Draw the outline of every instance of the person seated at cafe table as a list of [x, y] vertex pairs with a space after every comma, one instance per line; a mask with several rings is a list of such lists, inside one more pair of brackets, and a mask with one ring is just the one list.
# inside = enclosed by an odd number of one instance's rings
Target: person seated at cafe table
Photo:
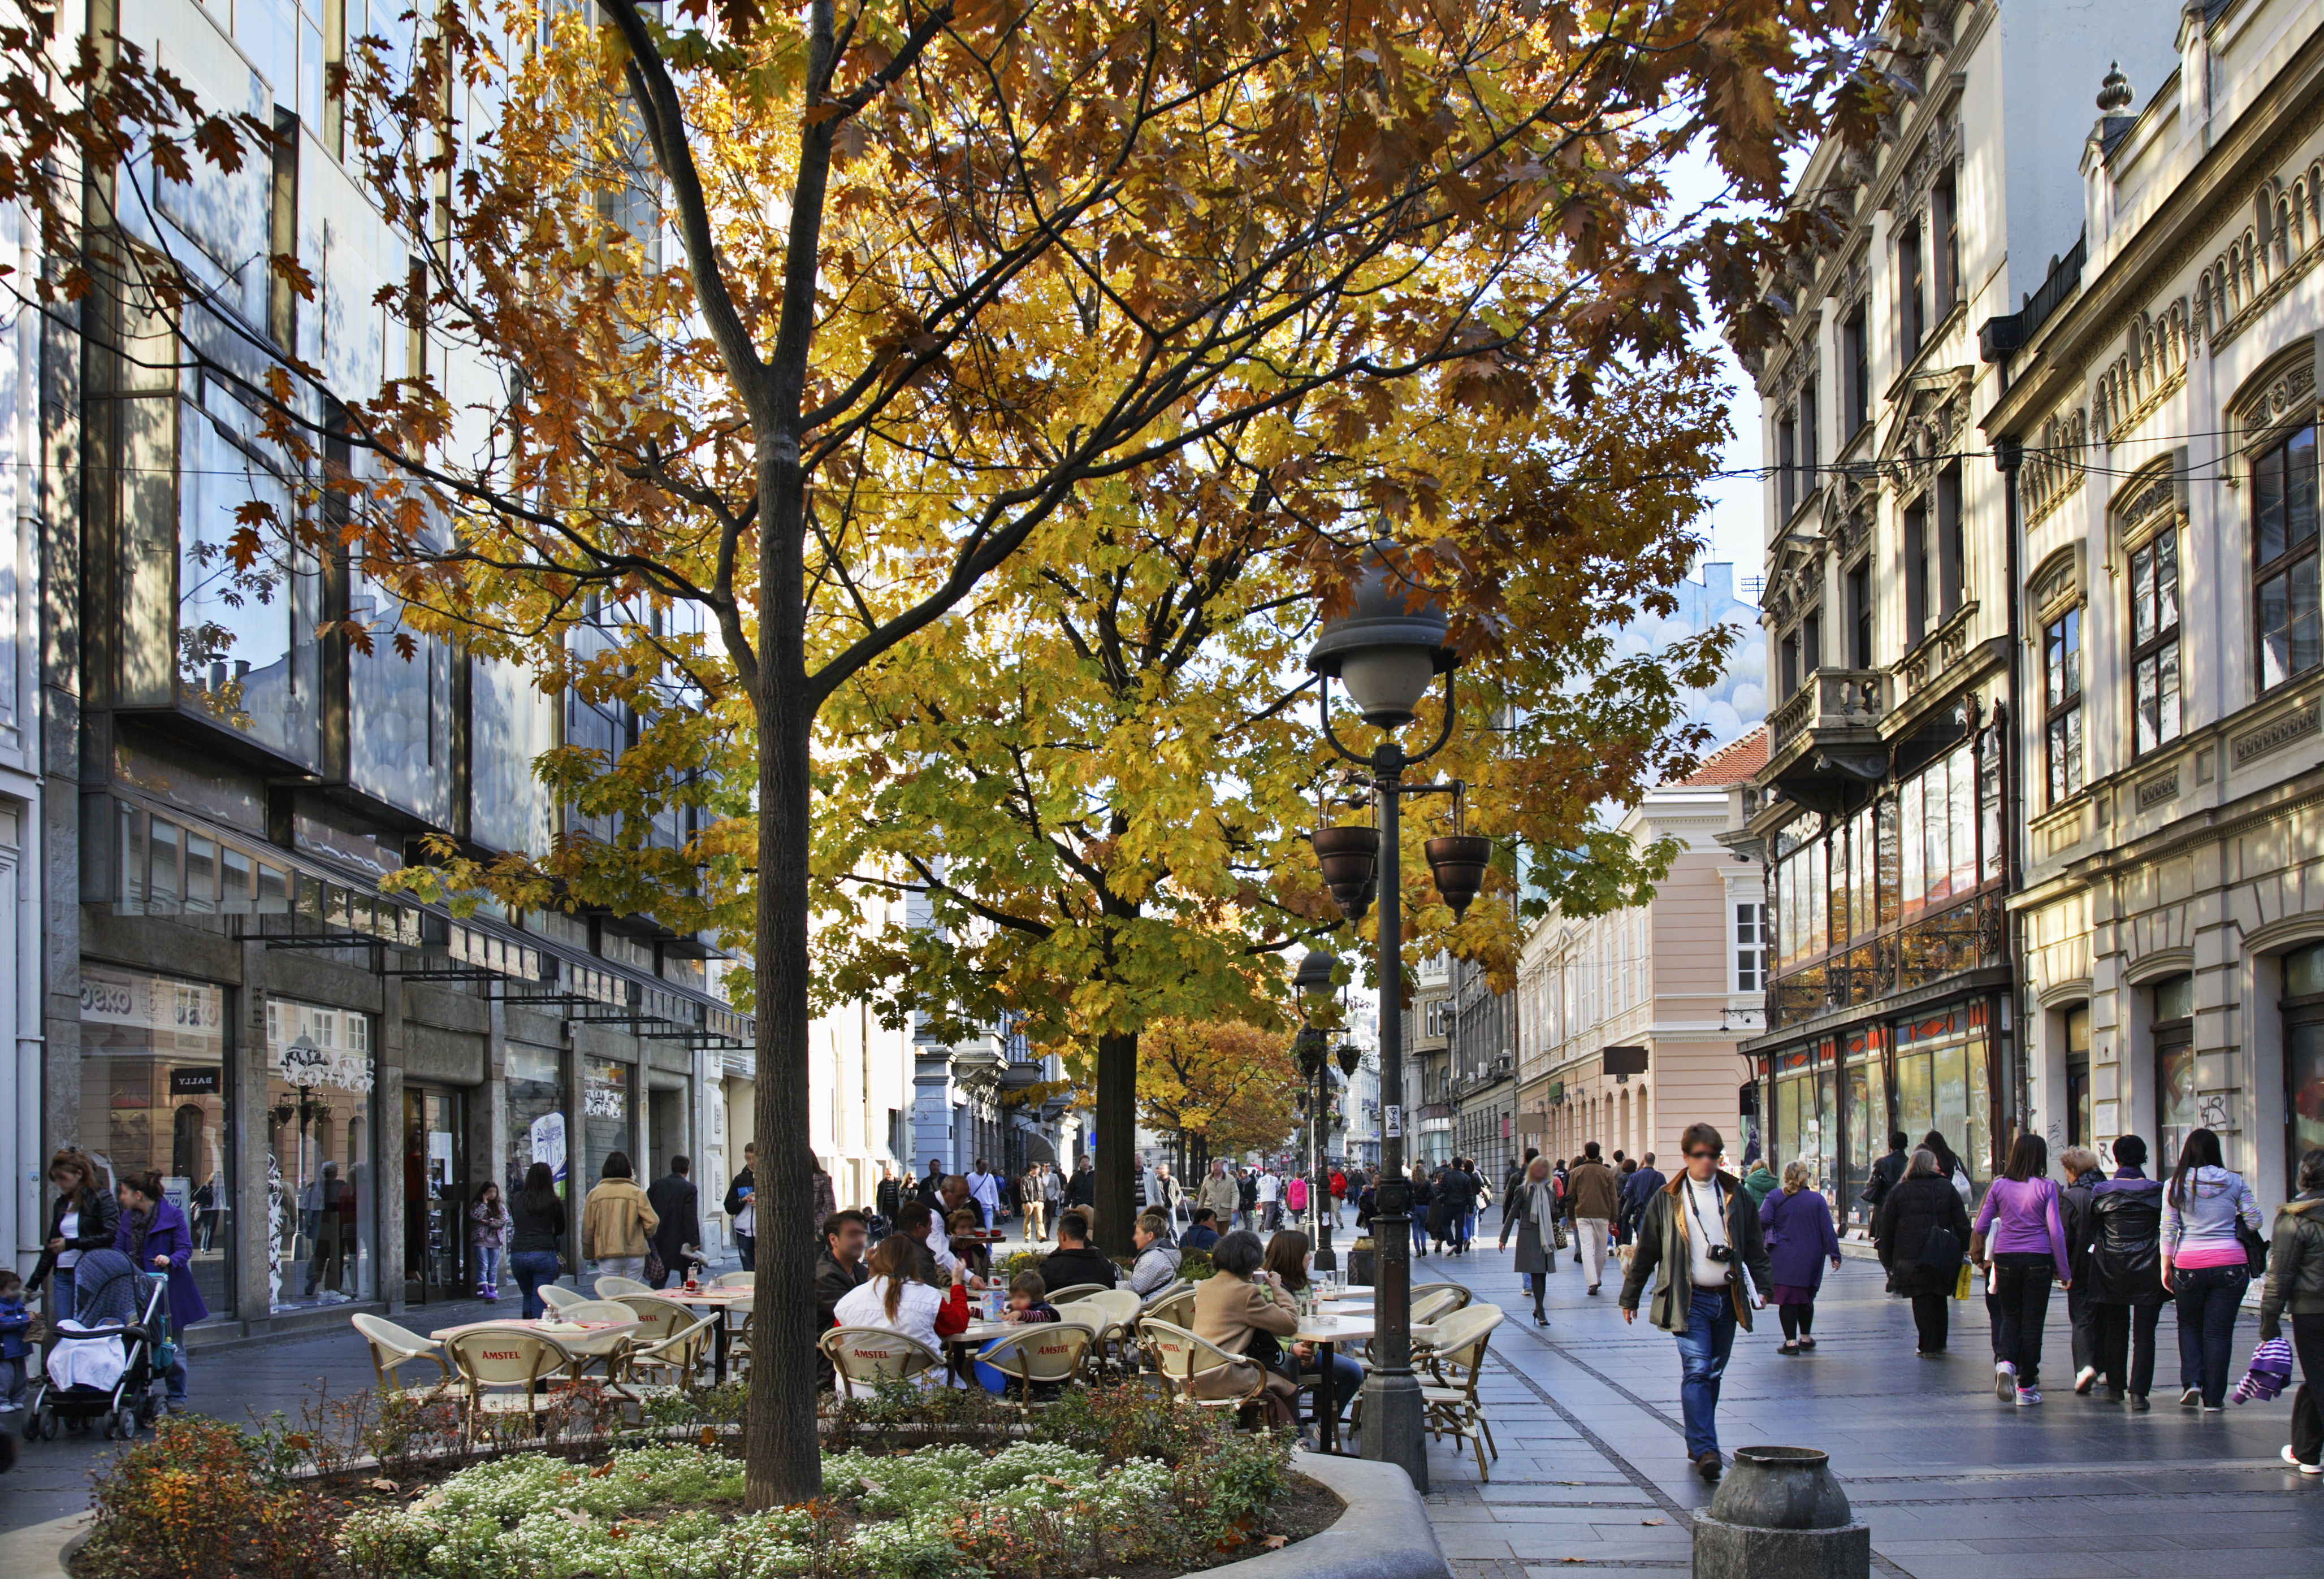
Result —
[[[940, 1355], [945, 1353], [945, 1339], [965, 1330], [971, 1321], [964, 1286], [955, 1280], [946, 1293], [923, 1280], [922, 1247], [908, 1235], [894, 1235], [882, 1241], [871, 1253], [868, 1280], [839, 1299], [833, 1312], [837, 1327], [881, 1329], [911, 1336]], [[948, 1372], [940, 1368], [919, 1374], [921, 1385], [941, 1385]]]
[[1191, 1251], [1199, 1250], [1207, 1252], [1216, 1245], [1221, 1236], [1217, 1225], [1216, 1212], [1210, 1207], [1198, 1207], [1193, 1209], [1190, 1227], [1180, 1236], [1181, 1250]]
[[1129, 1287], [1143, 1298], [1149, 1299], [1174, 1283], [1183, 1258], [1179, 1246], [1172, 1242], [1165, 1216], [1149, 1211], [1138, 1218], [1131, 1231], [1137, 1255], [1129, 1275]]
[[1215, 1273], [1198, 1284], [1191, 1327], [1198, 1336], [1245, 1359], [1246, 1363], [1222, 1366], [1194, 1378], [1194, 1389], [1201, 1397], [1232, 1397], [1246, 1392], [1264, 1380], [1262, 1399], [1269, 1424], [1291, 1424], [1296, 1387], [1282, 1367], [1283, 1345], [1298, 1327], [1299, 1317], [1291, 1297], [1262, 1267], [1266, 1252], [1256, 1233], [1239, 1229], [1222, 1237], [1211, 1253]]
[[[899, 1209], [895, 1226], [897, 1234], [912, 1239], [923, 1258], [922, 1279], [932, 1283], [948, 1282], [957, 1271], [968, 1271], [956, 1256], [934, 1211], [923, 1202], [910, 1201]], [[968, 1288], [982, 1289], [983, 1281], [969, 1271]]]
[[1087, 1216], [1077, 1210], [1069, 1210], [1060, 1216], [1057, 1226], [1057, 1247], [1042, 1262], [1041, 1273], [1047, 1289], [1059, 1289], [1089, 1283], [1110, 1289], [1118, 1286], [1118, 1271], [1113, 1262], [1088, 1242], [1089, 1226]]
[[989, 1247], [981, 1236], [982, 1229], [979, 1212], [973, 1206], [949, 1213], [946, 1225], [954, 1254], [981, 1279], [990, 1280], [991, 1272]]
[[1061, 1320], [1058, 1311], [1047, 1302], [1046, 1279], [1038, 1271], [1025, 1271], [1018, 1274], [1010, 1282], [1007, 1307], [1001, 1318], [1011, 1324], [1054, 1323]]
[[[1312, 1284], [1310, 1240], [1304, 1232], [1280, 1229], [1268, 1240], [1261, 1269], [1276, 1286], [1295, 1299]], [[1362, 1383], [1365, 1375], [1361, 1363], [1336, 1348], [1333, 1355], [1334, 1414], [1342, 1416]], [[1303, 1391], [1314, 1389], [1318, 1373], [1318, 1348], [1310, 1343], [1297, 1343], [1291, 1346]], [[1310, 1419], [1315, 1416], [1311, 1403]]]
[[[816, 1260], [815, 1273], [818, 1335], [836, 1326], [835, 1308], [844, 1298], [868, 1281], [870, 1274], [862, 1261], [867, 1240], [867, 1222], [861, 1212], [850, 1208], [827, 1216], [822, 1226], [823, 1247]], [[818, 1389], [830, 1390], [835, 1383], [828, 1359], [817, 1349]]]

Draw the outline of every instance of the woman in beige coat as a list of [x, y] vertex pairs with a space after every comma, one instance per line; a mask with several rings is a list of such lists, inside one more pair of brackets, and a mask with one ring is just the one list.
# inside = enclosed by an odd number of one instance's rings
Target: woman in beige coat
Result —
[[1197, 1285], [1192, 1328], [1198, 1336], [1234, 1354], [1251, 1356], [1249, 1363], [1218, 1369], [1197, 1381], [1196, 1391], [1204, 1397], [1230, 1397], [1250, 1391], [1263, 1369], [1267, 1390], [1282, 1400], [1286, 1413], [1297, 1394], [1293, 1381], [1277, 1367], [1284, 1344], [1296, 1329], [1299, 1317], [1292, 1299], [1272, 1275], [1259, 1272], [1265, 1252], [1259, 1236], [1246, 1229], [1224, 1235], [1211, 1249], [1214, 1274]]
[[600, 1273], [644, 1281], [648, 1240], [659, 1226], [659, 1218], [650, 1204], [645, 1191], [634, 1182], [632, 1165], [623, 1152], [614, 1151], [605, 1157], [599, 1184], [591, 1189], [586, 1200], [582, 1223], [582, 1254], [598, 1262]]

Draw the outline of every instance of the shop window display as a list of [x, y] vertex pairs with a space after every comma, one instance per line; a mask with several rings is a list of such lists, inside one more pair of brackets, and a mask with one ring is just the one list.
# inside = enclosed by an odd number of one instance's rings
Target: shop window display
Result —
[[373, 1148], [374, 1074], [367, 1015], [272, 997], [267, 1001], [268, 1277], [273, 1310], [379, 1298]]
[[558, 1055], [553, 1051], [512, 1043], [508, 1046], [504, 1086], [507, 1112], [507, 1152], [502, 1181], [504, 1195], [512, 1198], [522, 1188], [524, 1177], [534, 1161], [549, 1163], [559, 1195], [569, 1199], [567, 1129]]
[[584, 1198], [601, 1175], [603, 1163], [611, 1152], [620, 1151], [629, 1155], [634, 1167], [638, 1162], [632, 1127], [634, 1068], [630, 1065], [593, 1058], [583, 1060], [584, 1139], [585, 1176], [577, 1188], [577, 1195]]
[[224, 988], [84, 961], [81, 973], [82, 1103], [80, 1134], [105, 1189], [124, 1175], [151, 1170], [161, 1175], [165, 1195], [186, 1214], [195, 1240], [191, 1270], [205, 1302], [213, 1311], [231, 1311], [235, 1236], [227, 1100], [229, 1074]]

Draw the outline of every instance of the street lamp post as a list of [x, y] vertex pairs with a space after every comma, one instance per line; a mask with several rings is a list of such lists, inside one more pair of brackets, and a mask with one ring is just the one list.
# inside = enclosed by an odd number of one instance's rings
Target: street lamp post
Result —
[[[1428, 1490], [1422, 1386], [1411, 1368], [1409, 1185], [1404, 1172], [1400, 806], [1405, 794], [1450, 793], [1453, 785], [1405, 785], [1405, 770], [1434, 757], [1449, 740], [1455, 713], [1452, 674], [1457, 664], [1443, 611], [1402, 567], [1395, 546], [1383, 538], [1368, 548], [1350, 614], [1324, 621], [1308, 664], [1318, 675], [1323, 732], [1338, 754], [1370, 769], [1378, 827], [1319, 828], [1314, 838], [1325, 880], [1344, 914], [1359, 919], [1377, 891], [1382, 1129], [1373, 1222], [1376, 1316], [1381, 1363], [1364, 1382], [1362, 1455], [1403, 1466], [1419, 1492]], [[1480, 884], [1490, 842], [1462, 832], [1429, 840], [1426, 852], [1441, 894], [1457, 913], [1463, 912]], [[1369, 757], [1350, 750], [1331, 729], [1330, 680], [1340, 678], [1365, 721], [1383, 732]], [[1407, 756], [1394, 731], [1414, 721], [1416, 707], [1436, 675], [1445, 675], [1443, 726], [1435, 741], [1416, 756]]]

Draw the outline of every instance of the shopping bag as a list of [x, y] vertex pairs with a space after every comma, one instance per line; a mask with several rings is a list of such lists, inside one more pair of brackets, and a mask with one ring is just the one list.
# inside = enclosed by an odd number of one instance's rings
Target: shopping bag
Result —
[[1965, 1300], [1971, 1297], [1972, 1271], [1969, 1264], [1964, 1262], [1960, 1268], [1952, 1297], [1957, 1299]]

